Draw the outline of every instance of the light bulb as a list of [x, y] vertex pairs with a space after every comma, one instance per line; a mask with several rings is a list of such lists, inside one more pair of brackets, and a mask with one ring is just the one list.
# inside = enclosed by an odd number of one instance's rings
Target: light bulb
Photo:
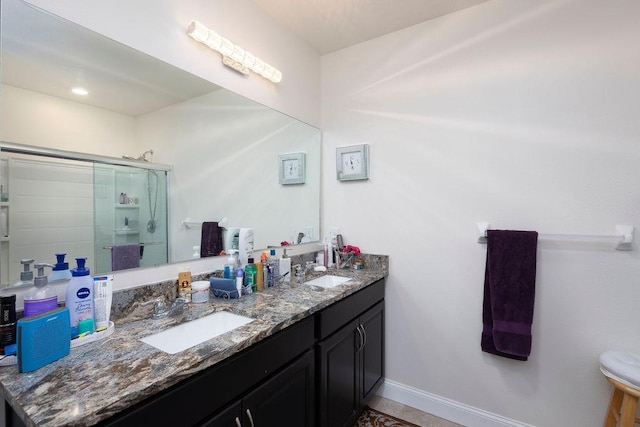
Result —
[[204, 43], [208, 46], [214, 50], [219, 51], [221, 50], [223, 37], [217, 33], [211, 30], [209, 30], [208, 38], [207, 39]]
[[282, 79], [282, 73], [278, 70], [274, 68], [274, 73], [271, 79], [274, 83], [279, 83]]
[[245, 55], [243, 60], [242, 62], [245, 67], [250, 68], [254, 65], [256, 59], [254, 55], [251, 52], [245, 51]]
[[274, 72], [274, 68], [271, 66], [267, 64], [266, 63], [261, 73], [260, 74], [264, 77], [270, 80], [271, 80], [272, 77]]
[[191, 37], [200, 42], [205, 42], [209, 35], [209, 31], [204, 25], [197, 21], [192, 21], [188, 28], [188, 33]]
[[265, 65], [263, 61], [260, 59], [256, 57], [255, 60], [254, 64], [251, 68], [251, 70], [258, 74], [261, 74], [263, 70]]
[[245, 56], [245, 51], [241, 48], [239, 46], [235, 45], [232, 54], [230, 55], [232, 59], [233, 59], [238, 62], [243, 63], [243, 60]]
[[89, 91], [84, 88], [80, 87], [75, 87], [71, 89], [72, 93], [73, 93], [80, 96], [84, 96], [88, 95]]
[[230, 56], [233, 52], [234, 48], [234, 44], [228, 39], [224, 37], [222, 37], [222, 43], [221, 47], [220, 52], [223, 56]]

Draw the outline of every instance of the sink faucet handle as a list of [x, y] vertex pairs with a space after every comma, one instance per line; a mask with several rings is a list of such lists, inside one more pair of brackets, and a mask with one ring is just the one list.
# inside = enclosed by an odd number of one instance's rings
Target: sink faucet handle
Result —
[[164, 299], [165, 298], [154, 298], [156, 299], [149, 300], [140, 304], [142, 306], [151, 305], [149, 304], [154, 304], [154, 313], [159, 313], [165, 310], [166, 310], [166, 303]]

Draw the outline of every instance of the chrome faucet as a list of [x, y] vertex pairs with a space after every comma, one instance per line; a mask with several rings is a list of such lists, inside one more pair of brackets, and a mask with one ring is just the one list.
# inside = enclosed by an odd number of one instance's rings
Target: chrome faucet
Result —
[[297, 282], [300, 283], [304, 282], [304, 280], [308, 271], [311, 270], [316, 267], [316, 263], [315, 263], [311, 261], [307, 261], [304, 267], [300, 264], [296, 264], [291, 267], [295, 270], [295, 277]]
[[301, 283], [304, 281], [305, 273], [305, 271], [301, 264], [296, 264], [292, 266], [292, 268], [295, 272], [295, 276], [296, 282]]
[[145, 302], [141, 304], [143, 306], [151, 304], [154, 304], [154, 309], [152, 317], [154, 319], [158, 319], [163, 318], [182, 313], [187, 305], [188, 301], [185, 294], [181, 293], [179, 297], [177, 298], [168, 306], [167, 305], [164, 298], [158, 298], [151, 300]]

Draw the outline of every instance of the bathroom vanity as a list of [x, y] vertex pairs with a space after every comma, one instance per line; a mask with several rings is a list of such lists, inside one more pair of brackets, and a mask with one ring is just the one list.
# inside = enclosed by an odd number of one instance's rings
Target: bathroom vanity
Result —
[[[116, 324], [116, 331], [107, 339], [72, 349], [70, 355], [29, 374], [19, 374], [16, 366], [0, 367], [0, 383], [5, 400], [6, 426], [37, 425], [97, 425], [122, 426], [155, 423], [163, 425], [250, 426], [352, 426], [361, 410], [383, 380], [384, 281], [388, 271], [385, 267], [336, 272], [352, 279], [334, 288], [321, 288], [302, 284], [288, 283], [236, 300], [211, 299], [209, 303], [195, 304], [181, 317], [155, 320], [147, 319]], [[256, 319], [250, 323], [173, 355], [161, 351], [140, 341], [144, 337], [186, 321], [193, 320], [218, 311], [227, 311]]]

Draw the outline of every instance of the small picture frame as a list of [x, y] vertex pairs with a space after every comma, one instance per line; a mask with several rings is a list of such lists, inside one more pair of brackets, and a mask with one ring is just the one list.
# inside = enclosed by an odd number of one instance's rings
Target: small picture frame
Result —
[[353, 146], [337, 147], [336, 150], [336, 165], [337, 179], [341, 181], [364, 180], [369, 178], [369, 144], [362, 144]]
[[282, 154], [278, 155], [279, 183], [283, 185], [298, 184], [305, 184], [306, 170], [305, 165], [306, 157], [305, 153], [290, 153], [288, 154]]

